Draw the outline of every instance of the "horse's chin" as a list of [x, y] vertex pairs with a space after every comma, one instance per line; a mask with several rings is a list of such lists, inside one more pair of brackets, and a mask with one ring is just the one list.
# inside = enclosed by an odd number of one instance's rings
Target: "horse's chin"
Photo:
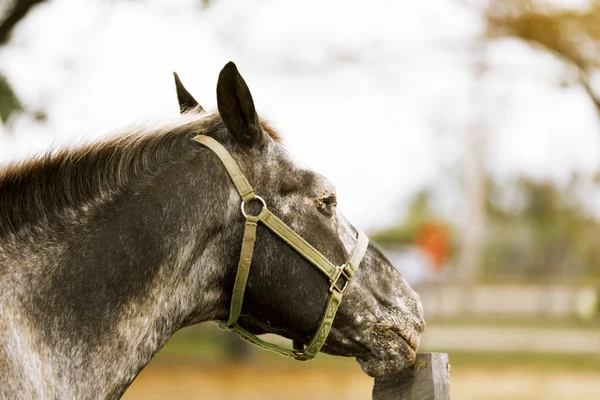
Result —
[[355, 357], [362, 370], [371, 377], [380, 377], [386, 375], [396, 374], [408, 368], [412, 367], [416, 358], [416, 354], [412, 349], [408, 348], [405, 352], [393, 354], [389, 354], [384, 357], [369, 356], [367, 357]]

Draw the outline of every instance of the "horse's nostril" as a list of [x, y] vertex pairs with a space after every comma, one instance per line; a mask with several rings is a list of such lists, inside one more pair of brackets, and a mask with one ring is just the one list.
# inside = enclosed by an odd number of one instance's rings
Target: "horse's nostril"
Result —
[[418, 332], [419, 333], [423, 333], [426, 327], [426, 323], [424, 319], [422, 318], [419, 319], [415, 321], [415, 327]]

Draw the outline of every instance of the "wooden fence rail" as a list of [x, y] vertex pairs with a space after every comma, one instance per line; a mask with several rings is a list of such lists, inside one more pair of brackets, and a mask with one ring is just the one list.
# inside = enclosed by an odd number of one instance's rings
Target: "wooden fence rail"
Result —
[[414, 367], [399, 374], [386, 376], [379, 378], [375, 378], [372, 400], [449, 400], [450, 396], [450, 366], [447, 353], [428, 353], [424, 354], [418, 354]]

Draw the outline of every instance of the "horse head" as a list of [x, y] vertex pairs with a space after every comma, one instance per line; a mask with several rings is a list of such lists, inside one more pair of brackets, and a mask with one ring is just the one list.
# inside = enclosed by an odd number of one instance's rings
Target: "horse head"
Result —
[[[220, 73], [217, 85], [218, 117], [223, 122], [216, 125], [211, 134], [221, 142], [238, 162], [241, 170], [269, 210], [335, 265], [343, 265], [357, 245], [358, 232], [337, 208], [338, 200], [334, 185], [320, 174], [297, 164], [283, 146], [278, 134], [259, 118], [248, 86], [233, 63], [228, 63]], [[367, 375], [378, 376], [399, 371], [413, 364], [425, 323], [419, 297], [375, 245], [370, 244], [347, 287], [322, 351], [330, 354], [355, 357]], [[307, 346], [320, 326], [330, 296], [332, 283], [304, 257], [259, 221], [249, 275], [238, 325], [253, 334], [275, 333]], [[230, 230], [238, 233], [223, 245], [231, 255], [225, 292], [230, 298], [237, 267], [241, 238], [239, 234], [243, 221], [239, 208], [241, 198], [229, 195], [221, 200], [230, 204], [228, 216], [224, 218]], [[206, 113], [174, 74], [181, 113], [186, 114]], [[229, 308], [224, 308], [218, 317], [224, 321], [228, 318]], [[261, 207], [257, 202], [250, 202], [248, 207], [258, 213]], [[361, 155], [354, 155], [355, 161], [344, 158], [343, 162], [358, 162]], [[360, 191], [360, 181], [355, 188]]]

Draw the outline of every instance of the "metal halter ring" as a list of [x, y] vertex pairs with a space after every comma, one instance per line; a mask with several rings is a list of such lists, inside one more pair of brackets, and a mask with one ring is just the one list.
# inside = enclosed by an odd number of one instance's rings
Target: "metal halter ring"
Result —
[[[266, 203], [263, 198], [257, 195], [252, 199], [247, 201], [257, 200], [261, 202], [263, 208], [268, 209]], [[244, 218], [248, 218], [248, 216], [245, 211], [245, 203], [243, 200], [241, 203], [241, 211], [244, 217]]]

